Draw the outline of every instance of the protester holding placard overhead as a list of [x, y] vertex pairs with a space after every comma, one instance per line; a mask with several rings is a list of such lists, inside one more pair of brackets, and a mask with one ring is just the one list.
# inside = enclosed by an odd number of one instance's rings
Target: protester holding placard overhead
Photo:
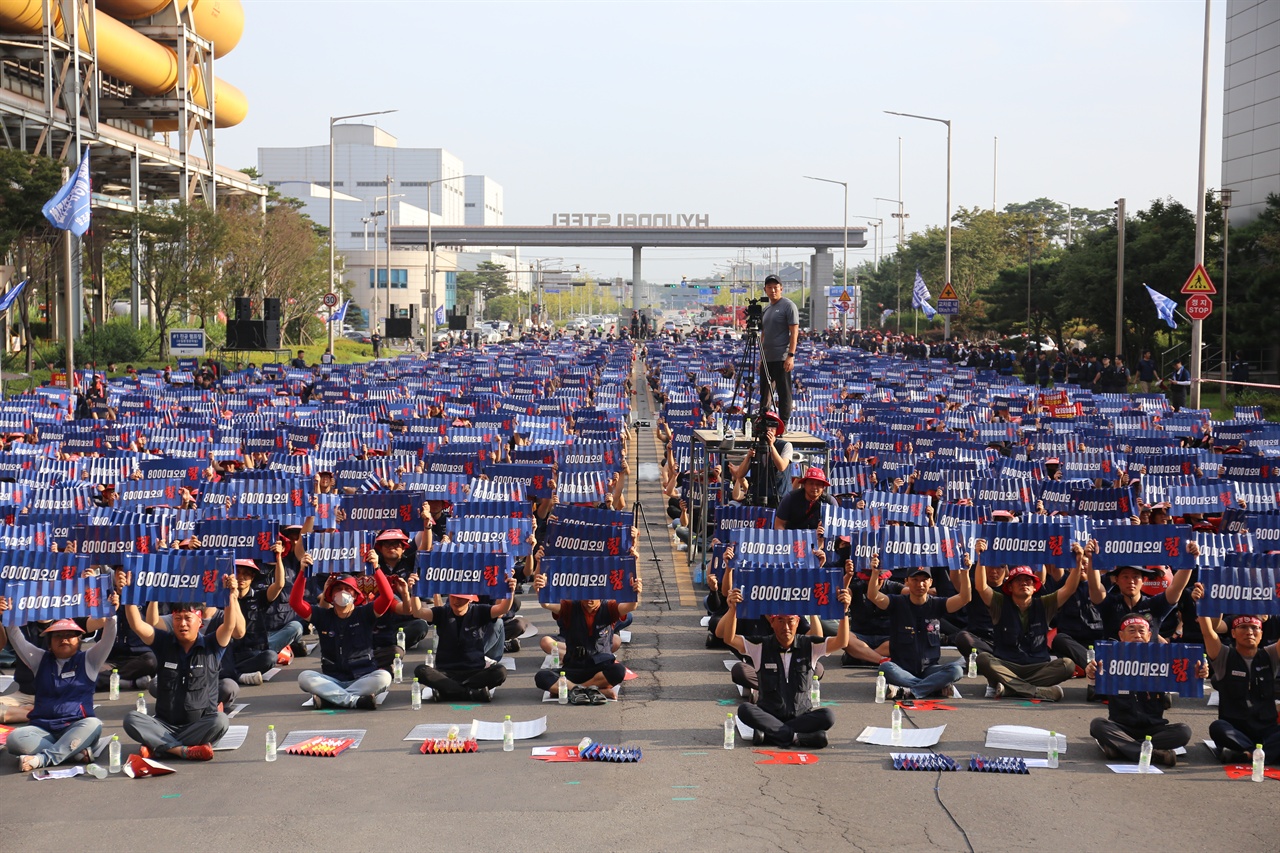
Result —
[[[614, 652], [614, 626], [638, 607], [638, 600], [623, 602], [612, 600], [591, 599], [578, 601], [565, 600], [541, 604], [556, 620], [565, 650], [563, 661], [564, 676], [572, 685], [570, 701], [576, 704], [602, 704], [597, 695], [605, 700], [617, 698], [616, 689], [626, 677], [626, 667], [617, 661]], [[552, 691], [560, 677], [560, 673], [551, 669], [542, 669], [535, 676], [535, 683], [541, 690]], [[539, 592], [547, 586], [547, 576], [539, 571], [534, 577], [534, 589]], [[631, 590], [638, 596], [643, 590], [641, 578], [632, 575]]]
[[312, 696], [313, 708], [318, 710], [329, 708], [376, 710], [376, 696], [391, 686], [391, 673], [377, 667], [374, 654], [374, 626], [377, 616], [389, 610], [394, 604], [394, 593], [385, 575], [379, 568], [373, 575], [378, 595], [372, 602], [361, 603], [360, 589], [353, 577], [333, 575], [328, 578], [318, 603], [314, 607], [305, 600], [304, 574], [299, 574], [291, 590], [290, 603], [299, 616], [312, 622], [318, 634], [321, 653], [321, 673], [310, 670], [300, 673], [298, 683], [301, 690]]
[[[389, 577], [407, 578], [414, 573], [418, 550], [429, 550], [430, 535], [428, 530], [419, 531], [414, 541], [396, 527], [378, 532], [367, 558], [369, 565], [382, 570]], [[374, 630], [375, 656], [381, 668], [390, 670], [395, 655], [405, 656], [409, 650], [417, 646], [428, 634], [429, 626], [423, 619], [401, 615], [392, 609], [378, 617]], [[405, 648], [396, 644], [398, 630], [405, 634]]]
[[291, 630], [271, 634], [267, 629], [268, 606], [281, 596], [285, 583], [285, 571], [283, 561], [284, 544], [278, 540], [272, 545], [273, 569], [269, 582], [265, 587], [258, 583], [263, 570], [256, 560], [240, 559], [235, 560], [236, 584], [232, 595], [238, 599], [245, 628], [243, 636], [233, 639], [230, 649], [231, 665], [241, 685], [260, 685], [263, 681], [263, 674], [276, 665], [280, 651], [302, 636], [301, 625], [293, 621], [287, 623]]
[[[1252, 757], [1255, 746], [1261, 744], [1268, 764], [1280, 764], [1280, 724], [1277, 720], [1276, 680], [1280, 670], [1280, 645], [1260, 646], [1264, 622], [1260, 616], [1244, 614], [1230, 618], [1231, 644], [1223, 644], [1214, 628], [1215, 618], [1205, 615], [1199, 617], [1206, 653], [1210, 663], [1212, 684], [1219, 694], [1218, 719], [1210, 724], [1209, 731], [1218, 758], [1225, 763]], [[1195, 590], [1202, 595], [1203, 588]]]
[[[1103, 623], [1103, 631], [1106, 636], [1115, 636], [1124, 617], [1136, 613], [1145, 617], [1151, 622], [1153, 630], [1158, 632], [1160, 624], [1176, 606], [1183, 591], [1190, 580], [1192, 570], [1188, 568], [1175, 571], [1169, 585], [1162, 593], [1143, 595], [1143, 585], [1146, 580], [1158, 578], [1161, 574], [1158, 568], [1134, 565], [1112, 567], [1110, 574], [1113, 584], [1109, 591], [1103, 587], [1099, 569], [1091, 567], [1088, 580], [1091, 602], [1098, 607]], [[1199, 556], [1198, 544], [1187, 541], [1184, 552], [1192, 558]], [[1135, 530], [1151, 526], [1138, 526]]]
[[[229, 598], [222, 623], [212, 635], [201, 630], [204, 617], [203, 606], [197, 603], [177, 602], [171, 605], [172, 632], [145, 622], [135, 604], [126, 605], [125, 612], [131, 629], [156, 654], [159, 666], [155, 690], [156, 712], [154, 717], [134, 710], [126, 714], [123, 722], [126, 733], [144, 746], [144, 755], [163, 752], [172, 757], [193, 760], [212, 760], [213, 746], [226, 732], [229, 725], [228, 716], [219, 709], [218, 693], [222, 658], [235, 633], [244, 629], [237, 596]], [[222, 585], [229, 590], [235, 586], [234, 575], [222, 575]], [[133, 581], [132, 572], [126, 572], [123, 580], [126, 587]]]
[[[1073, 677], [1076, 665], [1070, 659], [1052, 657], [1048, 644], [1049, 624], [1061, 606], [1074, 595], [1088, 559], [1088, 552], [1077, 543], [1072, 543], [1071, 550], [1077, 561], [1063, 585], [1057, 591], [1036, 596], [1044, 583], [1029, 566], [1016, 566], [1009, 570], [998, 592], [988, 586], [985, 571], [975, 573], [976, 596], [987, 605], [994, 628], [993, 653], [979, 653], [977, 660], [978, 673], [985, 677], [997, 698], [1006, 695], [1058, 702], [1065, 695], [1060, 683]], [[979, 539], [974, 542], [975, 562], [980, 564], [987, 540]]]
[[[1169, 767], [1177, 766], [1175, 749], [1186, 746], [1192, 735], [1191, 728], [1185, 724], [1167, 722], [1163, 712], [1169, 707], [1167, 693], [1126, 691], [1117, 695], [1108, 696], [1108, 717], [1091, 720], [1090, 733], [1108, 759], [1138, 761], [1143, 740], [1150, 736], [1153, 745], [1152, 762]], [[1133, 613], [1122, 621], [1119, 633], [1121, 643], [1150, 643], [1152, 639], [1151, 625], [1141, 616]], [[1199, 660], [1196, 664], [1195, 678], [1203, 679], [1209, 676], [1209, 667]], [[1087, 678], [1094, 679], [1099, 671], [1097, 661], [1090, 661], [1086, 667]]]

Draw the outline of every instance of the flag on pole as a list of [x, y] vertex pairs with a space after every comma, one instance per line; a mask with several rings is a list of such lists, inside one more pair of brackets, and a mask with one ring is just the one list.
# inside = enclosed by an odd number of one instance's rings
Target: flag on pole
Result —
[[91, 190], [89, 176], [89, 149], [86, 145], [79, 165], [69, 181], [43, 206], [42, 211], [48, 220], [58, 229], [71, 231], [75, 236], [80, 237], [88, 230], [90, 223], [90, 202]]
[[24, 280], [4, 294], [0, 299], [0, 313], [8, 310], [16, 301], [26, 285], [28, 280]]
[[442, 305], [436, 309], [434, 317], [436, 324], [442, 324], [446, 322], [446, 308]]
[[912, 303], [913, 308], [923, 311], [928, 319], [932, 319], [937, 312], [929, 303], [930, 294], [919, 270], [917, 268], [916, 272], [913, 290]]
[[335, 322], [340, 323], [344, 321], [346, 312], [351, 300], [346, 300], [339, 308], [334, 311], [329, 320], [329, 322]]
[[1155, 306], [1158, 316], [1172, 329], [1176, 329], [1175, 312], [1178, 304], [1173, 300], [1159, 293], [1144, 283], [1144, 286]]
[[894, 309], [885, 309], [882, 313], [880, 322], [880, 326], [883, 327], [887, 321], [888, 317], [894, 313]]

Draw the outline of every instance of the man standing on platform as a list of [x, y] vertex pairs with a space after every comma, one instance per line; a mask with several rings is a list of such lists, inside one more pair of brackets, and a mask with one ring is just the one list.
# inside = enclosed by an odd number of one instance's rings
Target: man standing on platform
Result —
[[765, 279], [764, 288], [770, 304], [764, 309], [761, 322], [760, 345], [762, 366], [759, 377], [761, 398], [761, 410], [766, 411], [774, 407], [775, 399], [777, 412], [785, 427], [791, 413], [792, 403], [790, 374], [794, 367], [799, 334], [799, 312], [794, 302], [783, 296], [783, 286], [778, 276], [770, 275]]

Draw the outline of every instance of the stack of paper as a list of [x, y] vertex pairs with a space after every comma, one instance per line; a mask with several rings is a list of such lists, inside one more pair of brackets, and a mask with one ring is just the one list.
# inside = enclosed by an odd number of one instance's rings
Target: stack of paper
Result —
[[877, 745], [923, 748], [935, 745], [939, 742], [947, 726], [917, 729], [903, 729], [900, 739], [895, 742], [892, 736], [892, 730], [888, 728], [872, 727], [866, 727], [858, 737], [856, 741]]
[[[1039, 753], [1046, 753], [1050, 731], [1034, 727], [1013, 725], [1001, 725], [988, 728], [985, 746], [989, 748], [1003, 749]], [[1058, 752], [1064, 755], [1067, 751], [1067, 736], [1057, 732]]]

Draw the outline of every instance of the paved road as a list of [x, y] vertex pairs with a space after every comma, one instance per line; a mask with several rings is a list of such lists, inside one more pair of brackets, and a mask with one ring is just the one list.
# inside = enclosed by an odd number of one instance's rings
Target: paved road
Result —
[[[0, 775], [0, 850], [12, 851], [230, 849], [247, 851], [449, 849], [563, 851], [567, 849], [675, 851], [913, 850], [1144, 849], [1278, 849], [1280, 782], [1230, 781], [1200, 742], [1215, 714], [1200, 701], [1180, 701], [1170, 715], [1191, 725], [1197, 738], [1185, 763], [1159, 777], [1112, 775], [1087, 733], [1089, 720], [1105, 711], [1083, 702], [1083, 681], [1068, 684], [1066, 702], [1056, 705], [984, 700], [981, 681], [965, 681], [956, 710], [908, 714], [908, 727], [947, 724], [940, 750], [960, 759], [983, 750], [985, 728], [993, 724], [1029, 724], [1066, 733], [1070, 744], [1059, 769], [1018, 776], [958, 773], [893, 772], [885, 749], [853, 740], [866, 725], [888, 725], [889, 706], [873, 704], [871, 670], [829, 669], [822, 696], [836, 706], [832, 744], [813, 766], [758, 765], [749, 745], [723, 751], [720, 724], [738, 700], [721, 662], [725, 653], [706, 650], [692, 588], [670, 549], [657, 496], [647, 482], [641, 487], [653, 535], [641, 537], [646, 591], [624, 659], [638, 677], [625, 685], [622, 701], [598, 708], [541, 704], [531, 678], [542, 655], [529, 649], [514, 656], [519, 667], [489, 706], [427, 704], [418, 712], [409, 710], [407, 685], [396, 685], [378, 712], [303, 711], [295, 674], [314, 658], [298, 660], [268, 684], [241, 693], [250, 706], [233, 723], [250, 725], [247, 744], [206, 764], [177, 764], [177, 774], [149, 780], [79, 778], [42, 784], [16, 773], [7, 757]], [[424, 757], [402, 738], [419, 722], [499, 721], [505, 713], [519, 720], [548, 715], [548, 734], [505, 754], [493, 743], [473, 755]], [[263, 762], [263, 735], [270, 722], [283, 734], [295, 729], [366, 728], [362, 746], [333, 759], [282, 756], [274, 765]], [[529, 759], [531, 745], [574, 744], [583, 736], [642, 747], [645, 759], [637, 765], [546, 764]], [[127, 698], [98, 706], [106, 734], [119, 733]], [[639, 461], [652, 461], [652, 441], [641, 435]]]

